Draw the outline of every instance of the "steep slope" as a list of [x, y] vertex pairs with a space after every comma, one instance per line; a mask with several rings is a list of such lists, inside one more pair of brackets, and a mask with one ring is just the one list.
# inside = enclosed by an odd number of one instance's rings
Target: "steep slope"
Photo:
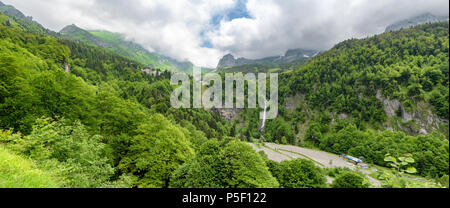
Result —
[[267, 72], [284, 71], [289, 69], [293, 67], [297, 67], [305, 63], [313, 57], [320, 53], [314, 50], [296, 49], [291, 49], [286, 52], [285, 55], [281, 56], [268, 57], [260, 59], [252, 60], [253, 59], [240, 58], [236, 59], [233, 55], [229, 54], [225, 55], [219, 62], [217, 67], [217, 71], [226, 72], [238, 72], [236, 71], [245, 72]]
[[140, 45], [134, 42], [126, 40], [123, 35], [106, 31], [102, 31], [96, 30], [88, 31], [80, 28], [75, 25], [70, 25], [63, 28], [60, 32], [62, 36], [70, 39], [79, 41], [89, 45], [99, 46], [110, 50], [135, 60], [150, 68], [157, 69], [164, 71], [168, 70], [171, 71], [188, 72], [192, 70], [193, 64], [189, 62], [181, 62], [169, 57], [150, 52]]
[[30, 160], [15, 154], [9, 151], [1, 145], [0, 146], [0, 188], [57, 188], [62, 186], [58, 182], [58, 178], [53, 174], [46, 171], [40, 170], [34, 162]]
[[[449, 22], [433, 23], [395, 32], [387, 33], [364, 39], [352, 39], [338, 44], [330, 50], [319, 55], [293, 73], [285, 74], [282, 78], [280, 92], [285, 98], [281, 106], [286, 107], [289, 113], [283, 114], [287, 120], [295, 119], [297, 112], [300, 117], [296, 118], [304, 121], [313, 120], [294, 128], [304, 129], [316, 122], [324, 115], [332, 120], [341, 120], [356, 124], [358, 128], [382, 130], [386, 129], [406, 132], [411, 135], [428, 134], [435, 131], [439, 131], [448, 137], [449, 95], [449, 75], [448, 54], [449, 50], [448, 29]], [[306, 136], [307, 132], [303, 132], [301, 136]], [[298, 113], [296, 107], [301, 107]]]
[[386, 32], [390, 32], [408, 28], [422, 24], [444, 21], [448, 20], [450, 18], [447, 16], [436, 16], [430, 13], [424, 13], [424, 14], [408, 19], [400, 21], [388, 26], [385, 31]]
[[[149, 176], [155, 176], [154, 172], [168, 166], [167, 162], [171, 163], [171, 169], [166, 171], [162, 180], [167, 182], [170, 174], [192, 154], [192, 148], [197, 147], [209, 138], [222, 139], [229, 135], [229, 125], [218, 116], [201, 109], [170, 109], [170, 95], [173, 89], [169, 81], [170, 73], [166, 72], [153, 76], [143, 73], [143, 65], [131, 59], [106, 49], [48, 35], [36, 34], [23, 28], [14, 20], [9, 21], [6, 15], [0, 13], [0, 145], [4, 145], [11, 151], [17, 152], [38, 161], [38, 168], [48, 168], [46, 164], [51, 164], [52, 169], [71, 170], [64, 173], [63, 183], [69, 187], [136, 187], [141, 184], [130, 184], [144, 172]], [[123, 166], [138, 155], [151, 151], [158, 156], [168, 153], [166, 146], [173, 146], [171, 151], [177, 158], [171, 156], [151, 157], [152, 161], [162, 165], [157, 168], [153, 165], [144, 169], [132, 169], [133, 163], [129, 164], [130, 168]], [[156, 146], [145, 139], [149, 134], [160, 142], [166, 142], [165, 146]], [[7, 129], [14, 129], [15, 134], [1, 135], [4, 132], [11, 132]], [[171, 144], [179, 142], [184, 144], [176, 147]], [[186, 157], [180, 158], [181, 152], [186, 152]], [[20, 170], [12, 174], [19, 176]], [[164, 183], [158, 183], [158, 187], [163, 187]], [[0, 169], [0, 178], [4, 175]], [[45, 187], [44, 183], [36, 186]], [[149, 143], [142, 146], [140, 142]], [[137, 149], [146, 146], [151, 148]]]
[[57, 34], [56, 33], [43, 27], [42, 25], [37, 22], [33, 20], [33, 17], [24, 15], [21, 11], [17, 10], [14, 6], [10, 5], [7, 5], [3, 4], [0, 0], [0, 12], [6, 15], [12, 20], [13, 20], [23, 28], [24, 28], [29, 31], [36, 33], [45, 34], [49, 34], [54, 36]]
[[259, 116], [261, 109], [243, 109], [235, 123], [239, 137], [246, 139], [260, 139], [266, 142], [297, 145], [309, 148], [316, 148], [336, 154], [347, 154], [360, 158], [364, 158], [365, 162], [387, 167], [389, 165], [383, 158], [388, 153], [399, 157], [408, 153], [412, 154], [415, 160], [414, 166], [421, 176], [438, 177], [448, 175], [449, 147], [448, 139], [449, 99], [449, 21], [423, 25], [362, 39], [352, 39], [340, 43], [331, 49], [316, 56], [306, 63], [293, 71], [280, 74], [279, 83], [279, 113], [278, 118], [266, 121], [263, 132], [258, 129], [262, 121]]

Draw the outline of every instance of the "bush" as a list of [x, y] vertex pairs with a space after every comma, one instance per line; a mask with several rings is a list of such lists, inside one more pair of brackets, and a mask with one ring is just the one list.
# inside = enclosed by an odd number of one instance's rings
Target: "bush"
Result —
[[52, 121], [49, 119], [38, 119], [37, 124], [34, 126], [31, 134], [15, 141], [15, 146], [20, 148], [22, 153], [37, 161], [41, 167], [57, 170], [59, 175], [65, 177], [64, 186], [68, 187], [83, 188], [93, 188], [111, 185], [110, 180], [114, 173], [114, 169], [106, 155], [105, 146], [101, 141], [101, 136], [91, 136], [80, 122], [71, 123], [63, 119], [57, 122]]
[[175, 171], [171, 179], [171, 183], [170, 187], [175, 188], [277, 188], [279, 184], [269, 171], [262, 157], [248, 145], [242, 142], [236, 140], [221, 142], [215, 140], [211, 140], [203, 144], [195, 158], [185, 164]]
[[353, 172], [348, 171], [339, 175], [333, 182], [331, 186], [333, 187], [331, 188], [367, 188], [370, 186], [369, 185], [365, 180], [365, 178]]
[[315, 165], [312, 161], [301, 159], [293, 159], [295, 160], [284, 161], [280, 163], [273, 162], [269, 162], [268, 165], [273, 175], [277, 178], [279, 182], [281, 187], [286, 188], [321, 188], [325, 187], [326, 181], [325, 175], [320, 168]]
[[168, 188], [171, 174], [176, 170], [184, 163], [190, 160], [194, 155], [194, 151], [190, 142], [184, 133], [182, 128], [174, 124], [170, 121], [160, 114], [155, 114], [150, 119], [148, 123], [141, 125], [137, 131], [138, 135], [132, 138], [128, 154], [120, 162], [119, 167], [124, 173], [128, 173], [134, 175], [136, 180], [134, 186], [142, 188]]

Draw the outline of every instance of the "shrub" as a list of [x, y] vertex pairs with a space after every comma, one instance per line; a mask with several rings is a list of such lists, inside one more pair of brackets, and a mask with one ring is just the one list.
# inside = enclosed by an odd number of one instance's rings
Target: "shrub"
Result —
[[363, 177], [356, 173], [348, 171], [346, 171], [338, 176], [333, 182], [331, 186], [334, 188], [368, 188], [369, 186], [369, 184], [365, 181], [364, 177]]

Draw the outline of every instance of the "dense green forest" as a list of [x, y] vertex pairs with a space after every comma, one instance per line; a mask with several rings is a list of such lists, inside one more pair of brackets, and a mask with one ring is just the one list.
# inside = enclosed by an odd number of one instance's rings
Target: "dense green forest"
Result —
[[[397, 157], [407, 153], [412, 154], [415, 160], [413, 165], [421, 176], [440, 178], [449, 174], [448, 111], [448, 48], [448, 22], [430, 24], [364, 39], [345, 41], [301, 66], [292, 66], [290, 71], [280, 75], [280, 117], [268, 122], [263, 132], [259, 130], [259, 109], [244, 109], [235, 121], [225, 121], [218, 112], [201, 109], [175, 109], [170, 107], [170, 95], [174, 88], [169, 82], [170, 72], [164, 72], [153, 76], [142, 72], [146, 67], [140, 62], [106, 49], [63, 38], [32, 23], [0, 13], [0, 165], [0, 187], [82, 187], [199, 188], [209, 187], [226, 188], [319, 188], [328, 187], [326, 180], [328, 173], [309, 160], [297, 159], [279, 163], [268, 160], [267, 156], [257, 152], [245, 142], [257, 139], [264, 141], [305, 146], [339, 154], [350, 154], [365, 158], [367, 162], [383, 166], [390, 166], [384, 156], [389, 153]], [[390, 131], [383, 126], [401, 119], [403, 112], [422, 111], [422, 103], [430, 104], [432, 112], [446, 122], [427, 135], [420, 135], [398, 129]], [[353, 171], [347, 170], [340, 173], [331, 187], [369, 187], [362, 177]], [[396, 117], [389, 117], [383, 109], [383, 104], [377, 97], [378, 89], [385, 98], [400, 100], [402, 109], [396, 109]], [[287, 105], [291, 97], [301, 94], [304, 102], [294, 106]], [[348, 115], [348, 119], [338, 119], [339, 113]]]

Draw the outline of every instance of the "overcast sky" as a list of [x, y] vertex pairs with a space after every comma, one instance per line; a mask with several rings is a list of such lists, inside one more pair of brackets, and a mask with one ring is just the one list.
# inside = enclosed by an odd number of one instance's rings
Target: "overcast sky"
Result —
[[280, 55], [289, 49], [298, 48], [326, 50], [341, 41], [351, 38], [361, 38], [383, 32], [389, 24], [427, 12], [437, 15], [448, 15], [449, 0], [38, 0], [0, 0], [6, 4], [11, 4], [49, 29], [57, 31], [70, 24], [74, 24], [85, 29], [101, 29], [125, 34], [129, 38], [141, 44], [150, 50], [181, 60], [188, 60], [199, 66], [215, 67], [222, 56], [230, 52], [237, 57], [258, 58]]

